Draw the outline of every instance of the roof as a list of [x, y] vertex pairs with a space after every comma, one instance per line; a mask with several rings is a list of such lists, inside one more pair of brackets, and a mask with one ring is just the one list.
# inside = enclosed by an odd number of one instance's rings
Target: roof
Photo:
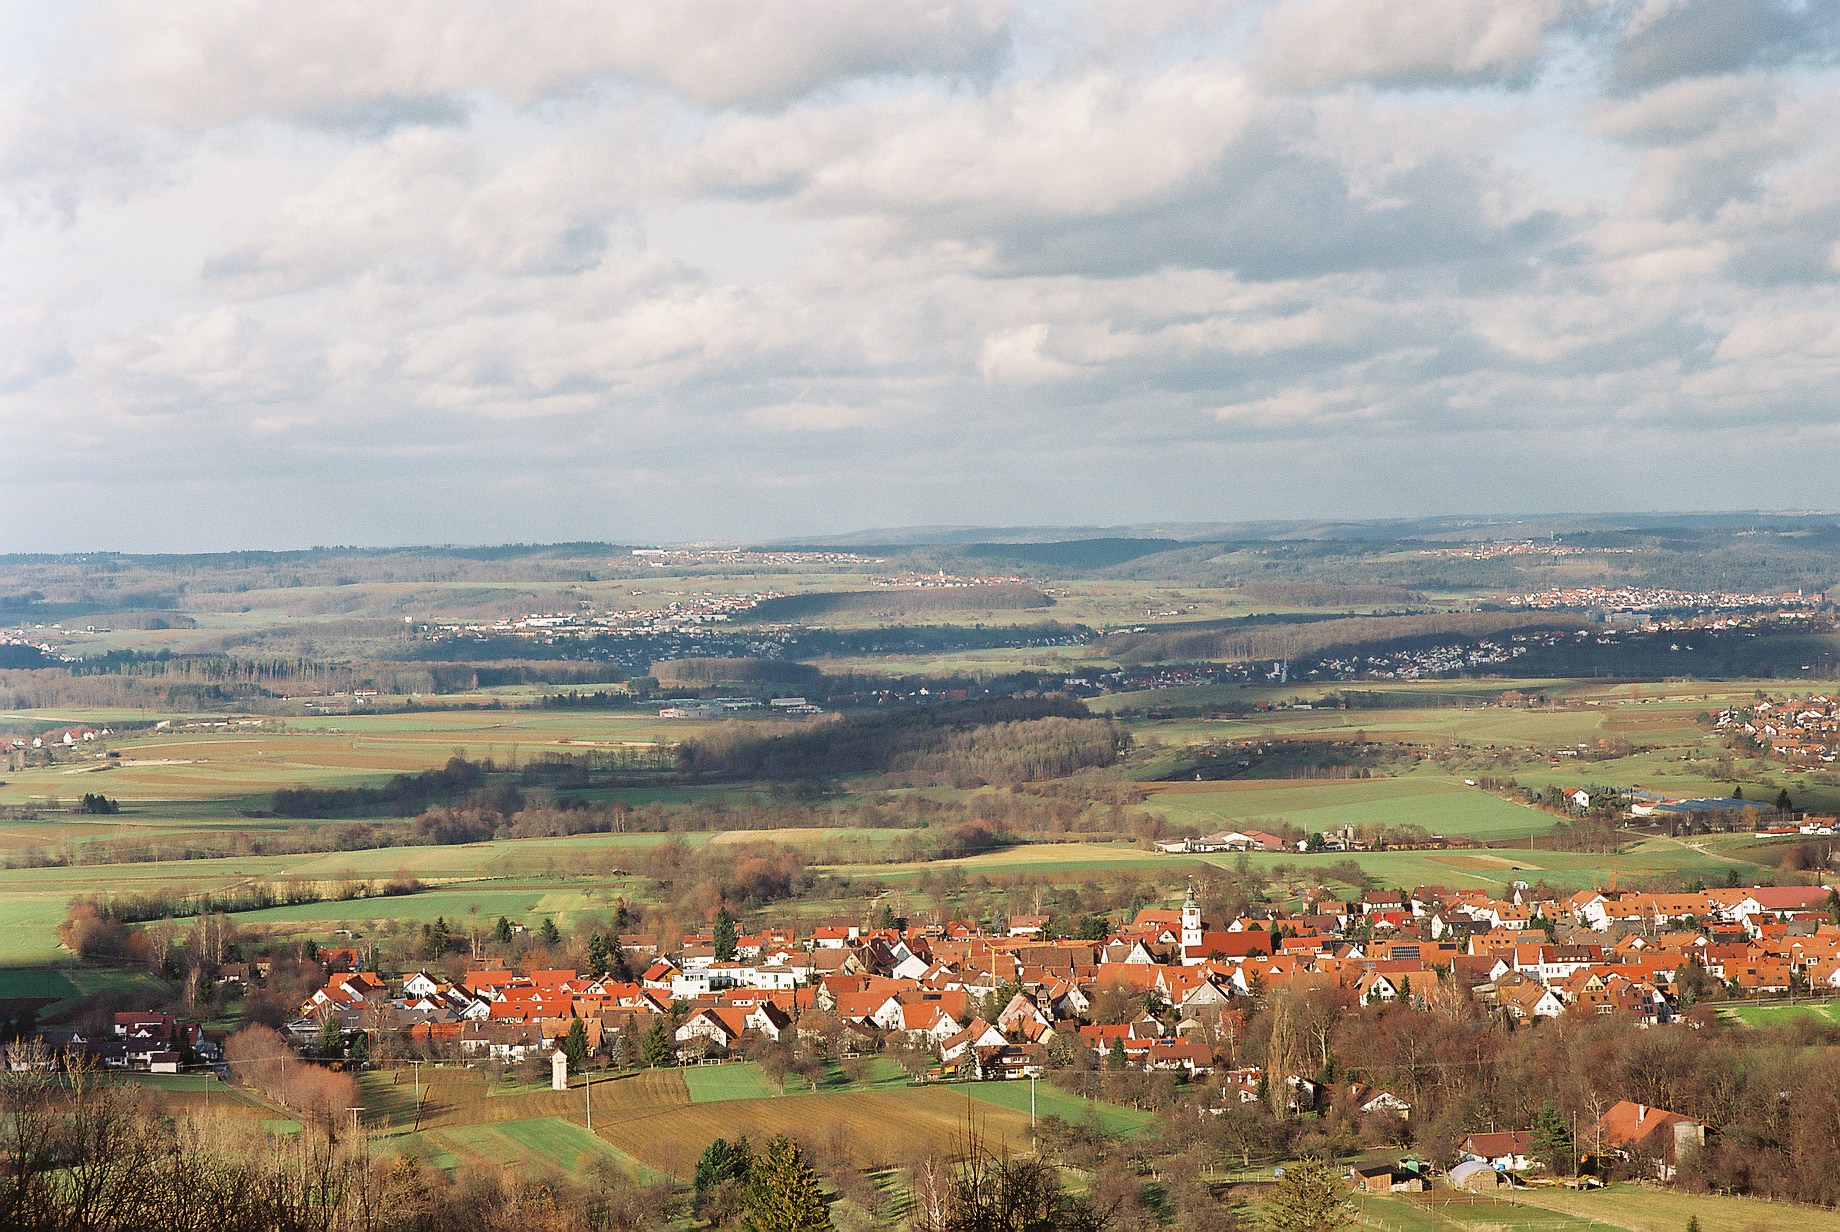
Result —
[[[1612, 1147], [1621, 1148], [1640, 1143], [1658, 1132], [1678, 1124], [1705, 1124], [1692, 1118], [1665, 1109], [1624, 1100], [1619, 1102], [1606, 1111], [1595, 1126], [1605, 1144]], [[1670, 1135], [1665, 1142], [1666, 1154], [1671, 1155], [1673, 1142]]]
[[1529, 1131], [1498, 1131], [1472, 1134], [1464, 1141], [1464, 1148], [1474, 1154], [1488, 1158], [1493, 1158], [1525, 1154], [1528, 1146]]

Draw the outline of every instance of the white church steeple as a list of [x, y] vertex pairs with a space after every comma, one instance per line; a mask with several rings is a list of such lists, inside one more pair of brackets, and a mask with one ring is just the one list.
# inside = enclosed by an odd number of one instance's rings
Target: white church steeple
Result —
[[1190, 951], [1198, 951], [1203, 942], [1203, 924], [1201, 910], [1195, 895], [1192, 879], [1188, 885], [1184, 902], [1181, 911], [1181, 942], [1185, 958]]

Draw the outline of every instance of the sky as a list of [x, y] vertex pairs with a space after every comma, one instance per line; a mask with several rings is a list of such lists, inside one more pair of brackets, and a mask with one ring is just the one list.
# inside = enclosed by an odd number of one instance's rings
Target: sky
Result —
[[100, 0], [0, 5], [0, 552], [560, 541], [735, 542], [913, 525], [1034, 525], [1675, 509], [1840, 508], [1840, 5], [1822, 0], [640, 0]]

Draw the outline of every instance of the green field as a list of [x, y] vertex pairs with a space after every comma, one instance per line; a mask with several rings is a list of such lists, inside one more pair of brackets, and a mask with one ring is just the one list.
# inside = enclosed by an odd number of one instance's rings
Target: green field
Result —
[[1601, 1190], [1579, 1192], [1556, 1187], [1513, 1191], [1515, 1202], [1535, 1208], [1547, 1218], [1556, 1215], [1597, 1221], [1595, 1225], [1623, 1229], [1629, 1232], [1679, 1232], [1694, 1217], [1705, 1232], [1750, 1232], [1753, 1228], [1774, 1232], [1840, 1232], [1840, 1212], [1753, 1199], [1689, 1194], [1622, 1182]]
[[40, 1018], [54, 1018], [89, 997], [105, 992], [116, 993], [130, 1000], [138, 996], [164, 999], [171, 994], [167, 985], [149, 972], [100, 968], [0, 967], [0, 999], [49, 1002], [38, 1010]]
[[1027, 1115], [1031, 1108], [1031, 1084], [1034, 1088], [1034, 1112], [1041, 1117], [1054, 1116], [1071, 1123], [1096, 1122], [1106, 1133], [1126, 1136], [1145, 1131], [1156, 1122], [1153, 1114], [1098, 1100], [1085, 1099], [1044, 1082], [1030, 1083], [1025, 1080], [966, 1083], [952, 1088], [980, 1101]]
[[1721, 1009], [1721, 1017], [1750, 1027], [1785, 1026], [1803, 1020], [1826, 1026], [1840, 1023], [1840, 999], [1804, 1001], [1793, 1004], [1778, 1002], [1732, 1004]]
[[522, 1170], [537, 1168], [575, 1169], [596, 1155], [614, 1160], [629, 1169], [637, 1162], [599, 1136], [562, 1118], [553, 1116], [472, 1126], [446, 1128], [423, 1135], [457, 1162], [474, 1162], [508, 1166]]
[[1353, 1200], [1359, 1224], [1386, 1232], [1582, 1232], [1612, 1232], [1621, 1225], [1523, 1205], [1494, 1195], [1461, 1195], [1444, 1192], [1406, 1196], [1357, 1196]]
[[1418, 825], [1432, 833], [1489, 840], [1545, 833], [1554, 826], [1552, 815], [1463, 785], [1459, 779], [1423, 774], [1395, 778], [1352, 780], [1299, 779], [1157, 784], [1147, 806], [1175, 823], [1200, 826], [1208, 830], [1288, 823], [1311, 833], [1359, 824]]
[[[688, 1067], [682, 1073], [692, 1103], [705, 1103], [718, 1101], [773, 1097], [781, 1094], [780, 1090], [766, 1078], [756, 1063], [727, 1063], [721, 1065]], [[791, 1085], [800, 1089], [805, 1085], [795, 1079]]]
[[[0, 789], [0, 804], [40, 804], [40, 815], [0, 821], [0, 851], [59, 851], [114, 838], [185, 845], [239, 831], [274, 832], [301, 824], [256, 813], [279, 785], [359, 785], [442, 762], [457, 751], [512, 764], [533, 753], [673, 739], [687, 729], [643, 713], [498, 709], [273, 719], [254, 725], [145, 731], [107, 741], [119, 765], [80, 755], [76, 763], [14, 772]], [[69, 963], [55, 936], [74, 896], [96, 890], [209, 889], [294, 877], [319, 883], [416, 877], [429, 888], [414, 896], [280, 907], [243, 916], [240, 922], [286, 934], [360, 933], [433, 921], [559, 920], [607, 910], [615, 897], [645, 892], [632, 867], [664, 834], [609, 834], [341, 852], [0, 869], [0, 966], [47, 967]], [[1143, 750], [1124, 775], [1175, 758], [1186, 743], [1238, 738], [1403, 740], [1423, 745], [1493, 746], [1523, 784], [1610, 782], [1695, 794], [1726, 794], [1732, 785], [1714, 782], [1697, 713], [1749, 697], [1751, 684], [1623, 684], [1505, 680], [1377, 683], [1371, 690], [1407, 704], [1382, 710], [1276, 709], [1244, 720], [1132, 720]], [[1485, 850], [1362, 853], [1354, 856], [1261, 853], [1248, 858], [1256, 868], [1285, 864], [1302, 873], [1350, 858], [1384, 884], [1440, 883], [1501, 889], [1523, 879], [1569, 888], [1600, 882], [1606, 869], [1661, 870], [1689, 879], [1749, 878], [1768, 855], [1721, 838], [1694, 848], [1653, 839], [1634, 843], [1617, 856], [1588, 856], [1521, 847], [1552, 829], [1552, 815], [1462, 784], [1467, 771], [1405, 770], [1368, 779], [1259, 779], [1151, 784], [1148, 807], [1175, 824], [1205, 831], [1290, 824], [1312, 832], [1353, 824], [1407, 825], [1497, 845]], [[759, 841], [800, 846], [832, 871], [892, 886], [929, 874], [1066, 881], [1229, 865], [1232, 857], [1168, 857], [1125, 842], [1035, 841], [961, 860], [886, 864], [884, 854], [911, 831], [796, 828], [677, 836], [686, 845]], [[592, 788], [587, 797], [641, 804], [720, 800], [744, 815], [760, 784]], [[1754, 765], [1744, 777], [1747, 797], [1786, 784], [1805, 807], [1840, 807], [1840, 787]], [[1554, 746], [1612, 737], [1633, 741], [1636, 752], [1613, 760], [1550, 764]], [[4, 715], [18, 724], [147, 720], [149, 713], [45, 710]], [[125, 804], [118, 816], [76, 816], [42, 804], [102, 790]], [[1242, 689], [1232, 696], [1278, 703], [1323, 696], [1328, 686]], [[1552, 700], [1534, 709], [1488, 703], [1511, 686]], [[1105, 583], [1095, 605], [1122, 604], [1131, 587]], [[941, 787], [916, 791], [962, 802], [970, 793]], [[1102, 703], [1151, 702], [1161, 694], [1139, 694]], [[522, 685], [506, 693], [526, 700], [540, 690]]]

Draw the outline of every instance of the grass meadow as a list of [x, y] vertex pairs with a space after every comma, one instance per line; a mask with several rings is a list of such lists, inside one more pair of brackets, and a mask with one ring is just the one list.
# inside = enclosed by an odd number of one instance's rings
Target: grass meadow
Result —
[[1551, 814], [1465, 786], [1457, 779], [1417, 774], [1398, 778], [1346, 780], [1307, 779], [1169, 783], [1153, 785], [1147, 807], [1177, 824], [1196, 824], [1208, 829], [1229, 829], [1261, 823], [1290, 823], [1306, 831], [1320, 832], [1360, 823], [1416, 824], [1433, 833], [1489, 840], [1545, 833], [1554, 825]]

